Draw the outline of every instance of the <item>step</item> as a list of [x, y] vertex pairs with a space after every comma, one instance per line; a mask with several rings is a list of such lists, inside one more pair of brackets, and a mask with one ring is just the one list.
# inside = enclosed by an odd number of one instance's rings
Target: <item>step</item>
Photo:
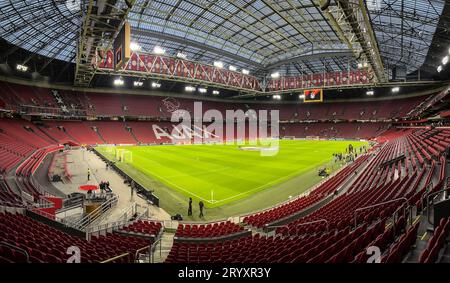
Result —
[[154, 255], [154, 263], [163, 263], [167, 257], [170, 252], [171, 248], [172, 248], [175, 234], [171, 233], [163, 232], [160, 243], [156, 245]]

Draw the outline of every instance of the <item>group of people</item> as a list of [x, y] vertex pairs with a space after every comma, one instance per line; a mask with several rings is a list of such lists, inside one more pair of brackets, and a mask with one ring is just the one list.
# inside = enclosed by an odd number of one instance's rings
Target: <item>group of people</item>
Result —
[[99, 185], [99, 186], [101, 193], [105, 192], [107, 193], [111, 193], [112, 191], [110, 187], [110, 185], [109, 181], [102, 181]]
[[[192, 198], [189, 198], [188, 215], [188, 216], [192, 216], [193, 215], [192, 202], [193, 202]], [[199, 203], [199, 208], [200, 214], [199, 212], [199, 217], [202, 218], [204, 217], [203, 211], [204, 207], [204, 203], [201, 201]]]
[[[341, 153], [333, 153], [334, 162], [340, 162], [344, 161], [347, 162], [351, 162], [355, 160], [358, 156], [357, 150], [350, 144], [349, 146], [345, 148], [345, 154]], [[367, 153], [367, 148], [366, 146], [363, 146], [359, 147], [359, 155], [364, 154], [362, 153]]]

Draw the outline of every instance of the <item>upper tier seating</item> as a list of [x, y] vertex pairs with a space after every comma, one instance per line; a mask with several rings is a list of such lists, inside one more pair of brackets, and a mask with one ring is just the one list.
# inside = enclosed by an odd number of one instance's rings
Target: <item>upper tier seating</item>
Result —
[[[4, 89], [0, 94], [0, 98], [4, 103], [6, 109], [18, 109], [22, 106], [33, 106], [22, 109], [34, 113], [38, 113], [40, 109], [44, 111], [44, 107], [59, 110], [64, 114], [64, 108], [77, 114], [82, 113], [99, 116], [141, 116], [171, 118], [171, 112], [177, 109], [185, 109], [192, 112], [194, 108], [194, 100], [187, 99], [137, 95], [127, 95], [111, 93], [77, 92], [58, 90], [58, 94], [63, 102], [57, 102], [51, 93], [51, 89], [0, 82], [0, 89]], [[225, 110], [241, 109], [245, 111], [250, 108], [256, 110], [280, 110], [280, 120], [334, 120], [338, 119], [353, 120], [365, 120], [398, 118], [405, 117], [407, 113], [422, 102], [427, 96], [420, 96], [400, 99], [348, 102], [339, 102], [315, 104], [279, 105], [248, 102], [249, 103], [240, 103], [230, 106], [230, 103], [224, 103], [208, 101], [203, 101], [203, 113], [209, 109], [217, 109], [225, 115]]]

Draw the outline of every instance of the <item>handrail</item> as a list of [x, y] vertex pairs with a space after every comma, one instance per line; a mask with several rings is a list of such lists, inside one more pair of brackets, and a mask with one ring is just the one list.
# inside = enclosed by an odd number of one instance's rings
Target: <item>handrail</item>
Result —
[[27, 209], [32, 212], [40, 215], [47, 218], [61, 223], [65, 225], [66, 226], [77, 229], [75, 223], [71, 221], [69, 221], [64, 218], [57, 217], [57, 216], [41, 210], [37, 209], [35, 208], [37, 207], [32, 207], [28, 206]]
[[404, 197], [400, 197], [395, 199], [383, 202], [368, 206], [359, 208], [354, 211], [355, 225], [356, 228], [357, 226], [357, 213], [360, 211], [376, 207], [390, 203], [392, 203], [400, 200], [404, 200], [408, 205], [409, 207], [409, 201], [408, 199]]
[[124, 257], [129, 255], [129, 252], [122, 254], [109, 259], [104, 261], [98, 262], [101, 263], [108, 263]]
[[152, 242], [150, 250], [151, 256], [150, 254], [151, 258], [151, 263], [154, 263], [154, 255], [155, 249], [157, 244], [160, 243], [160, 258], [162, 254], [162, 246], [161, 248], [162, 237], [158, 238], [153, 244]]
[[75, 227], [72, 227], [78, 229], [85, 230], [86, 227], [91, 223], [100, 217], [104, 209], [109, 206], [115, 205], [118, 201], [118, 196], [114, 195], [113, 197], [104, 202], [98, 207], [84, 217], [74, 223]]
[[327, 177], [311, 187], [304, 192], [292, 198], [282, 202], [263, 209], [254, 211], [239, 215], [230, 217], [229, 219], [239, 218], [238, 219], [238, 223], [241, 223], [241, 219], [245, 218], [245, 217], [266, 212], [275, 209], [292, 202], [302, 197], [308, 196], [309, 194], [313, 192], [322, 185], [337, 175], [343, 170], [349, 166], [353, 165], [356, 161], [364, 156], [368, 156], [370, 159], [370, 155], [369, 152], [357, 156], [359, 157], [357, 157], [354, 161], [346, 162], [345, 162], [344, 166], [343, 166], [339, 168]]
[[146, 246], [141, 248], [137, 250], [136, 249], [134, 260], [136, 261], [137, 258], [141, 251], [143, 251], [147, 249], [150, 249], [149, 252], [151, 257], [151, 246], [152, 245], [148, 245]]
[[[297, 224], [296, 227], [298, 227], [312, 224], [316, 223], [325, 222], [326, 224], [326, 232], [329, 232], [329, 221], [325, 219], [320, 219], [316, 220], [304, 223]], [[266, 228], [282, 228], [287, 227], [290, 225], [288, 224], [284, 224], [286, 225], [271, 226], [267, 226], [266, 224]], [[298, 234], [297, 235], [298, 237]]]
[[21, 248], [11, 244], [1, 240], [0, 245], [1, 246], [10, 247], [8, 248], [14, 249], [18, 251], [26, 256], [26, 262], [29, 263], [30, 263], [30, 257], [27, 251]]
[[435, 192], [430, 192], [426, 195], [427, 209], [427, 221], [430, 225], [434, 225], [434, 221], [432, 224], [430, 217], [430, 197], [437, 195], [443, 192], [445, 192], [450, 189], [450, 187], [448, 187]]

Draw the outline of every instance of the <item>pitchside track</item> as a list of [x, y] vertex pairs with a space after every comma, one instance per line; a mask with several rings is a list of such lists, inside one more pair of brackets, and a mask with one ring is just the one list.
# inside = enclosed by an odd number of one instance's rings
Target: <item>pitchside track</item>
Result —
[[[140, 175], [139, 182], [146, 182], [142, 175], [143, 174], [151, 179], [155, 179], [166, 186], [182, 194], [186, 198], [191, 197], [196, 201], [203, 200], [207, 208], [217, 208], [249, 197], [263, 190], [268, 191], [273, 190], [273, 196], [281, 193], [277, 185], [295, 177], [298, 190], [291, 190], [290, 195], [298, 195], [308, 188], [302, 184], [308, 178], [317, 175], [317, 170], [322, 166], [327, 166], [332, 170], [338, 169], [340, 165], [333, 162], [332, 153], [345, 153], [345, 148], [351, 143], [356, 149], [363, 145], [367, 145], [367, 142], [347, 141], [298, 141], [284, 140], [280, 141], [279, 152], [274, 156], [261, 156], [260, 151], [248, 150], [243, 150], [236, 145], [184, 145], [103, 147], [97, 148], [100, 152], [112, 160], [116, 161], [121, 168], [129, 172], [133, 176]], [[162, 203], [170, 203], [166, 199], [162, 198]], [[178, 198], [178, 202], [183, 202], [182, 198]], [[257, 207], [249, 204], [249, 208]], [[266, 197], [270, 197], [270, 191], [268, 193]], [[320, 179], [314, 178], [317, 183]], [[305, 175], [305, 180], [300, 177]], [[148, 184], [152, 189], [153, 184]]]

